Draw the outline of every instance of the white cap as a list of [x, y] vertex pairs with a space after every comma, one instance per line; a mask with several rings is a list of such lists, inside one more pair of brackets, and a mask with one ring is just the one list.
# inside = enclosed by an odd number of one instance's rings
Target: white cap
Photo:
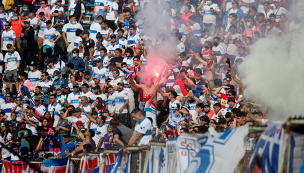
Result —
[[183, 61], [182, 64], [182, 66], [187, 67], [189, 66], [189, 63], [187, 61]]

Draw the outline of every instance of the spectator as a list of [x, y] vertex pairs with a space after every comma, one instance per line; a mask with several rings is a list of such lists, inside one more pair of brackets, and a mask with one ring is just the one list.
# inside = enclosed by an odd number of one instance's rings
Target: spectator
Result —
[[14, 47], [16, 46], [16, 35], [14, 31], [9, 28], [11, 28], [11, 24], [10, 22], [6, 22], [4, 26], [5, 26], [5, 31], [2, 32], [1, 39], [1, 51], [4, 57], [9, 50], [7, 49], [7, 45], [10, 44]]
[[18, 84], [17, 75], [19, 70], [20, 62], [21, 59], [19, 54], [16, 50], [15, 52], [13, 45], [12, 47], [12, 44], [7, 44], [6, 46], [8, 51], [9, 51], [5, 56], [4, 60], [5, 64], [5, 73], [7, 74], [7, 78], [9, 81], [9, 86], [10, 92], [13, 92], [13, 86], [12, 82], [14, 81], [15, 83], [16, 91], [18, 92], [19, 89]]
[[26, 20], [25, 22], [24, 20], [24, 27], [22, 30], [21, 35], [20, 33], [22, 55], [21, 62], [22, 60], [20, 70], [23, 71], [26, 66], [26, 65], [30, 65], [32, 61], [34, 64], [33, 53], [35, 43], [34, 36], [34, 30], [32, 26], [30, 26], [30, 20]]
[[72, 52], [72, 56], [73, 58], [69, 60], [69, 63], [73, 63], [75, 72], [77, 73], [78, 72], [83, 72], [85, 69], [85, 65], [83, 61], [79, 56], [79, 51], [76, 47]]
[[41, 13], [42, 14], [41, 12], [43, 12], [44, 15], [46, 19], [50, 20], [51, 18], [50, 13], [51, 15], [51, 9], [47, 7], [48, 3], [47, 5], [47, 0], [43, 0], [39, 3], [41, 4], [41, 8], [38, 9], [36, 15], [37, 18], [40, 18]]

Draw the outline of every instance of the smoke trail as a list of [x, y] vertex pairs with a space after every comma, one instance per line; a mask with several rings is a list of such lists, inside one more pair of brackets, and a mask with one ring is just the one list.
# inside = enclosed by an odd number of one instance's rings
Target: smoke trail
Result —
[[172, 18], [167, 15], [162, 15], [163, 12], [161, 7], [157, 8], [159, 9], [153, 7], [153, 1], [150, 1], [147, 5], [145, 9], [139, 14], [138, 19], [143, 20], [144, 30], [144, 34], [143, 39], [146, 40], [145, 47], [147, 51], [147, 55], [146, 60], [147, 58], [146, 70], [142, 74], [143, 79], [152, 77], [156, 77], [156, 75], [161, 73], [166, 66], [166, 62], [173, 60], [176, 56], [176, 40], [171, 37], [169, 29], [170, 25], [170, 19]]
[[[292, 116], [303, 114], [304, 82], [304, 70], [303, 66], [304, 62], [304, 50], [302, 45], [304, 45], [304, 41], [303, 22], [300, 27], [302, 30], [295, 34], [290, 33], [280, 38], [266, 38], [258, 40], [253, 46], [251, 50], [251, 54], [249, 56], [242, 64], [239, 68], [242, 79], [242, 83], [246, 86], [245, 91], [245, 96], [246, 98], [265, 105], [270, 109], [270, 115], [272, 120], [285, 120]], [[297, 8], [291, 12], [294, 13], [298, 13], [294, 16], [303, 16], [303, 2], [298, 0], [298, 4], [295, 4]]]

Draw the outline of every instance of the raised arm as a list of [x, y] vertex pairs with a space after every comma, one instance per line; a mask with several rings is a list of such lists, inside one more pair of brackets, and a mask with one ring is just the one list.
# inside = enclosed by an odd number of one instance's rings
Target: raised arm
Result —
[[90, 115], [86, 112], [85, 112], [84, 108], [81, 108], [81, 109], [90, 121], [94, 123], [98, 123], [97, 122], [94, 118], [93, 119], [91, 115]]
[[85, 140], [85, 138], [83, 134], [79, 129], [76, 124], [77, 123], [72, 124], [74, 125], [74, 129], [75, 128], [78, 135], [84, 142]]

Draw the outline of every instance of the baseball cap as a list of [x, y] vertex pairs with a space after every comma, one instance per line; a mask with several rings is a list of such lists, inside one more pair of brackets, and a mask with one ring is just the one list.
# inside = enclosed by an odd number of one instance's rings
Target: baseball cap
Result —
[[84, 31], [83, 34], [90, 34], [89, 31]]
[[109, 110], [107, 109], [103, 109], [101, 113], [109, 113]]
[[[57, 90], [62, 88], [58, 85], [57, 84], [54, 88]], [[45, 88], [44, 87], [44, 89], [45, 89]]]
[[273, 2], [280, 2], [280, 0], [273, 0]]
[[106, 88], [108, 89], [109, 88], [113, 88], [113, 86], [111, 85], [107, 85]]
[[172, 109], [178, 109], [178, 107], [177, 103], [173, 103], [171, 106]]
[[74, 82], [73, 85], [73, 87], [79, 87], [79, 84], [76, 82]]
[[20, 120], [22, 121], [19, 121], [19, 125], [24, 124], [22, 123], [26, 124], [24, 120]]
[[32, 61], [30, 64], [30, 66], [37, 66], [36, 62]]
[[96, 47], [102, 46], [102, 42], [98, 41], [96, 43]]
[[68, 89], [68, 87], [69, 89], [68, 84], [64, 84], [63, 83], [62, 88], [64, 88]]
[[41, 99], [41, 97], [37, 96], [35, 96], [34, 99], [36, 101], [40, 101]]
[[82, 121], [77, 121], [75, 124], [78, 126], [83, 125]]
[[67, 99], [66, 98], [62, 98], [60, 101], [60, 105], [64, 105], [67, 101]]
[[95, 75], [93, 79], [97, 79], [100, 80], [100, 76], [99, 75]]
[[77, 112], [81, 112], [81, 110], [78, 106], [77, 108], [75, 108], [76, 113]]

